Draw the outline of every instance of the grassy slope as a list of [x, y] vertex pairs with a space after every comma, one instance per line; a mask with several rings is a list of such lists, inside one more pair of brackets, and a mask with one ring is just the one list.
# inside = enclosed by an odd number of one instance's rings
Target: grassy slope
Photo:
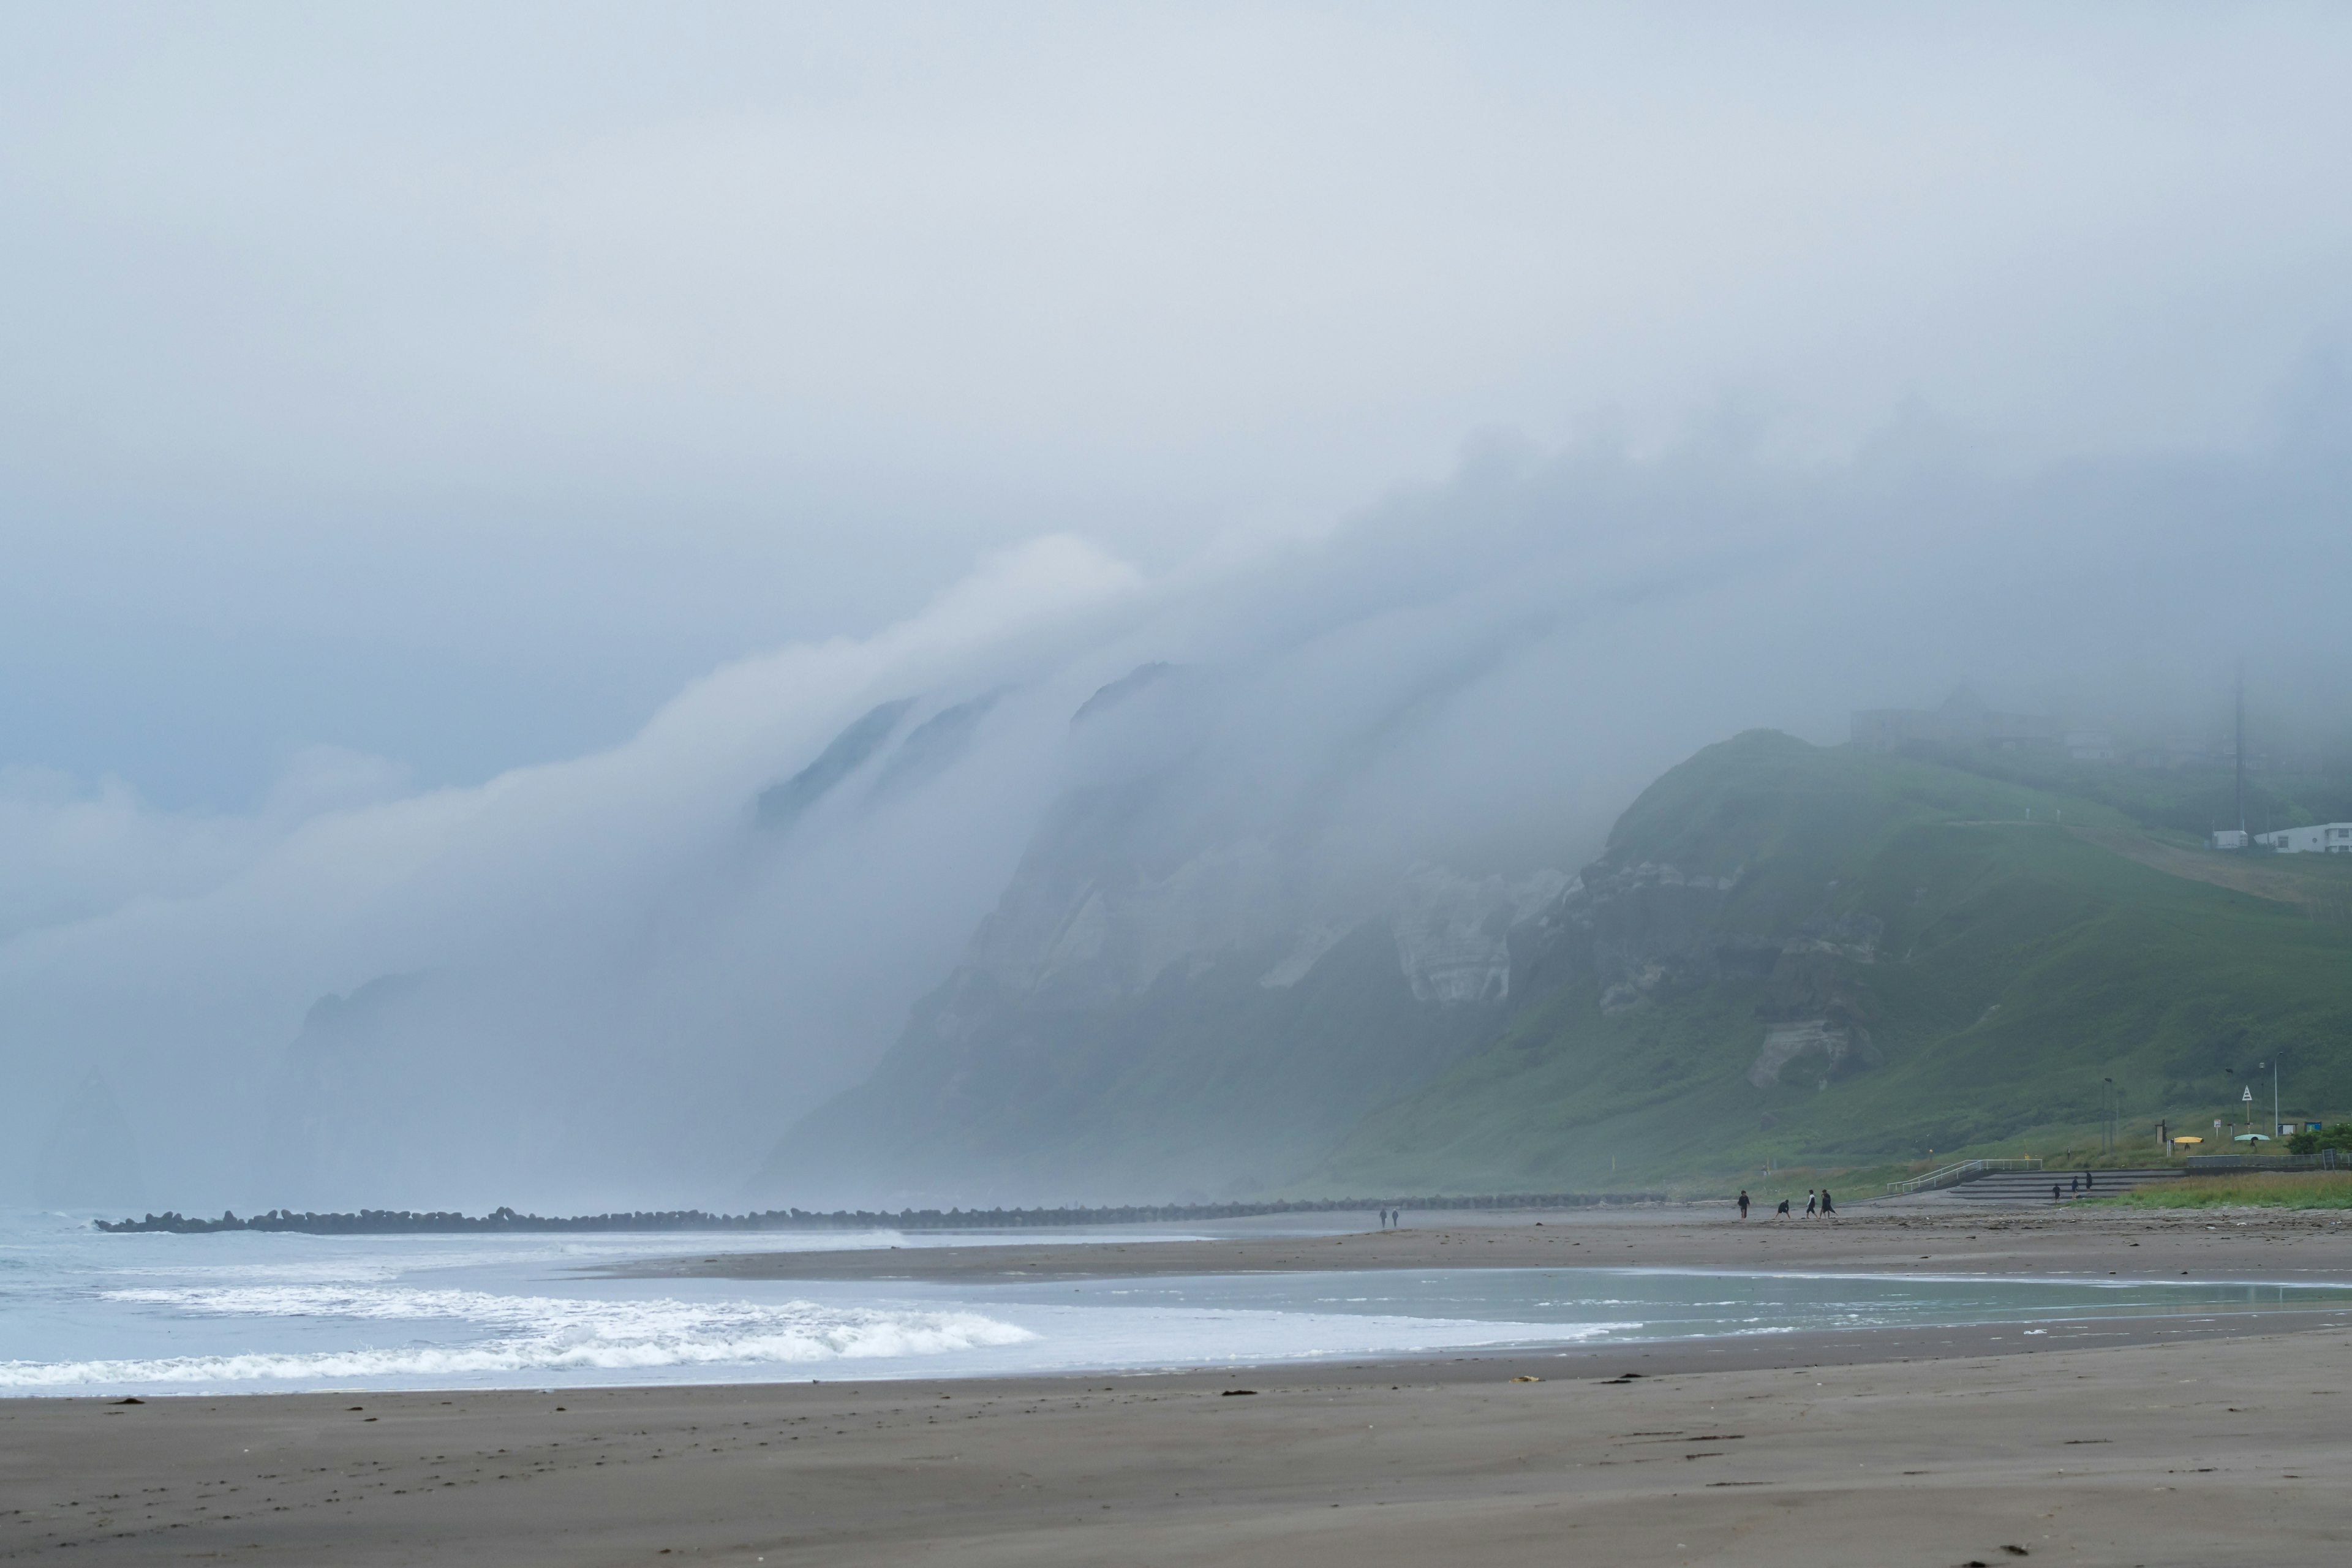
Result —
[[2352, 1209], [2352, 1173], [2255, 1173], [2243, 1174], [2189, 1177], [2177, 1182], [2159, 1182], [2129, 1193], [2087, 1201], [2105, 1206], [2164, 1209], [2229, 1207], [2271, 1207], [2293, 1209]]
[[[1591, 978], [1569, 978], [1521, 1009], [1497, 1044], [1360, 1126], [1308, 1184], [1338, 1190], [1540, 1190], [1731, 1178], [1775, 1163], [1858, 1163], [2089, 1146], [2103, 1077], [2120, 1084], [2126, 1121], [2140, 1138], [2158, 1114], [2185, 1128], [2230, 1112], [2246, 1069], [2279, 1044], [2289, 1047], [2291, 1110], [2352, 1111], [2352, 924], [2311, 917], [2303, 908], [2174, 877], [2118, 857], [2048, 819], [2109, 832], [2125, 824], [2113, 805], [1941, 765], [1751, 735], [1707, 750], [1645, 791], [1612, 835], [1611, 860], [1670, 862], [1687, 872], [1746, 873], [1718, 920], [1725, 931], [1785, 936], [1803, 919], [1863, 911], [1885, 922], [1878, 963], [1849, 966], [1879, 1062], [1834, 1079], [1755, 1089], [1744, 1078], [1763, 1039], [1764, 979], [1727, 979], [1607, 1016]], [[2298, 866], [2297, 875], [2352, 882], [2352, 866]]]
[[[2235, 825], [2234, 778], [2230, 769], [2217, 764], [2179, 770], [2154, 770], [2077, 761], [2046, 752], [1980, 752], [1964, 760], [1972, 771], [2104, 805], [2148, 830], [2200, 841], [2213, 827]], [[2276, 773], [2260, 770], [2247, 775], [2246, 816], [2253, 830], [2352, 819], [2352, 777]]]

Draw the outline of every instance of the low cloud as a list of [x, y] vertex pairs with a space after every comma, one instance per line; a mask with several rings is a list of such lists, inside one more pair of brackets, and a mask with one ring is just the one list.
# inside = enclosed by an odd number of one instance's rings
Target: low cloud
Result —
[[[1839, 741], [1850, 708], [1930, 702], [1964, 678], [1998, 703], [2161, 731], [2214, 726], [2232, 661], [2244, 657], [2272, 744], [2352, 755], [2351, 643], [2337, 591], [2352, 574], [2343, 447], [2305, 424], [2263, 453], [2002, 465], [1926, 426], [1841, 465], [1786, 466], [1708, 438], [1648, 459], [1599, 443], [1554, 451], [1485, 442], [1451, 479], [1395, 493], [1330, 532], [1152, 577], [1068, 536], [991, 558], [920, 614], [873, 636], [793, 647], [730, 665], [688, 686], [624, 746], [462, 787], [404, 793], [387, 765], [350, 755], [302, 757], [256, 814], [195, 817], [150, 812], [120, 785], [89, 794], [19, 773], [0, 798], [15, 881], [0, 952], [0, 1063], [16, 1087], [0, 1116], [5, 1191], [32, 1194], [37, 1153], [98, 1072], [156, 1204], [727, 1204], [783, 1127], [861, 1076], [973, 939], [1042, 818], [1075, 788], [1157, 780], [1153, 823], [1168, 861], [1265, 845], [1300, 919], [1381, 894], [1430, 864], [1474, 876], [1580, 864], [1646, 780], [1699, 745], [1755, 725]], [[257, 1160], [291, 1073], [374, 1072], [385, 1086], [373, 1180]], [[877, 735], [777, 825], [755, 805], [874, 712]], [[1097, 690], [1151, 665], [1156, 674], [1073, 721]]]

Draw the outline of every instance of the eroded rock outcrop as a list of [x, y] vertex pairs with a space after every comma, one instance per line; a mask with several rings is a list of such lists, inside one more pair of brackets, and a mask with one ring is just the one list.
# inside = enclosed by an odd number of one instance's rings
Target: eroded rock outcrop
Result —
[[1502, 1002], [1510, 995], [1512, 929], [1537, 917], [1559, 897], [1569, 879], [1548, 867], [1514, 880], [1495, 875], [1475, 879], [1440, 866], [1421, 866], [1408, 873], [1389, 921], [1403, 972], [1415, 1000], [1445, 1004]]

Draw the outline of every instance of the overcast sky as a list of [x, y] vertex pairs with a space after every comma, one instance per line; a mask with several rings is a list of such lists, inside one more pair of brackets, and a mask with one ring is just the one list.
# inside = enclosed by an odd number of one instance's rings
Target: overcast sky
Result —
[[640, 5], [11, 5], [0, 13], [0, 764], [59, 772], [41, 787], [89, 793], [110, 774], [161, 808], [250, 811], [287, 774], [456, 784], [618, 742], [686, 682], [727, 659], [808, 637], [865, 634], [911, 613], [991, 549], [1068, 531], [1154, 574], [1331, 525], [1500, 428], [1545, 447], [1604, 434], [1641, 453], [1715, 429], [1795, 466], [1833, 462], [1921, 415], [2017, 464], [2075, 453], [2246, 452], [2273, 437], [2282, 394], [2352, 318], [2352, 205], [2343, 195], [2352, 14], [2326, 6]]
[[[285, 1202], [291, 1186], [251, 1167], [322, 1062], [368, 1063], [399, 1090], [325, 1089], [414, 1167], [341, 1192], [339, 1203], [732, 1202], [782, 1127], [863, 1073], [957, 962], [1055, 802], [1086, 781], [1183, 774], [1182, 811], [1148, 825], [1174, 865], [1278, 855], [1317, 930], [1376, 910], [1412, 867], [1570, 873], [1643, 784], [1700, 745], [1758, 724], [1837, 742], [1850, 707], [1932, 702], [1956, 682], [2085, 721], [2210, 727], [2235, 658], [2253, 668], [2265, 744], [2352, 750], [2352, 366], [2351, 11], [2311, 6], [1183, 6], [0, 5], [0, 1203], [89, 1158], [143, 1167], [158, 1203]], [[903, 700], [903, 737], [788, 829], [756, 825], [751, 803], [878, 703]], [[1184, 669], [1126, 722], [1074, 728], [1089, 693], [1149, 661]], [[363, 997], [375, 1047], [305, 1036], [322, 997]]]

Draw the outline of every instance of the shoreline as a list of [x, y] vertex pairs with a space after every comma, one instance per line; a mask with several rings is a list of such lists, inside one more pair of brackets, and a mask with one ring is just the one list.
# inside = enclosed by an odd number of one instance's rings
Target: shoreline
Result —
[[[2330, 1560], [2352, 1536], [2352, 1439], [2340, 1416], [2352, 1370], [2352, 1301], [2321, 1307], [2236, 1305], [2170, 1315], [1770, 1333], [1122, 1372], [858, 1380], [854, 1362], [825, 1363], [822, 1380], [467, 1390], [0, 1398], [0, 1561], [161, 1564], [216, 1556], [296, 1568], [324, 1561], [362, 1568], [439, 1559], [496, 1568], [657, 1563], [1056, 1568], [1129, 1561], [1160, 1567], [1512, 1568], [1534, 1561], [1853, 1568], [2008, 1562], [2013, 1554], [2144, 1565]], [[1807, 1227], [1690, 1211], [1454, 1224], [1356, 1235], [694, 1257], [596, 1271], [657, 1278], [1000, 1279], [1343, 1268], [1700, 1267], [2072, 1280], [2135, 1277], [2352, 1285], [2352, 1226], [2308, 1215], [1888, 1208]]]
[[2080, 1561], [2150, 1563], [2321, 1560], [2352, 1527], [2333, 1373], [2352, 1348], [2352, 1304], [2335, 1311], [2070, 1322], [2029, 1338], [2014, 1325], [1812, 1333], [1397, 1360], [982, 1379], [169, 1397], [128, 1406], [89, 1397], [0, 1400], [0, 1560], [149, 1563], [224, 1553], [258, 1563], [394, 1563], [437, 1556], [495, 1568], [693, 1560], [751, 1564], [1300, 1563], [1306, 1568], [1519, 1564], [1572, 1543], [1574, 1561], [1821, 1564], [1832, 1568], [2005, 1560], [2009, 1544]]
[[743, 1253], [712, 1251], [592, 1267], [583, 1273], [605, 1278], [903, 1282], [978, 1285], [1017, 1279], [1085, 1279], [1310, 1272], [1340, 1269], [1646, 1268], [1773, 1273], [1798, 1271], [1913, 1277], [2023, 1277], [2230, 1283], [2352, 1284], [2352, 1214], [2343, 1211], [1975, 1208], [1948, 1199], [1939, 1205], [1862, 1210], [1830, 1220], [1735, 1219], [1717, 1206], [1569, 1211], [1409, 1223], [1404, 1228], [1343, 1235], [1120, 1240]]

